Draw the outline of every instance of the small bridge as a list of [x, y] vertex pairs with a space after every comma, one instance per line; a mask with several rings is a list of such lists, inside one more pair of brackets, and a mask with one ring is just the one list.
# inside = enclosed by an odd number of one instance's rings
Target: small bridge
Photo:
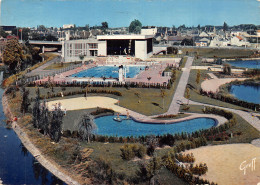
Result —
[[161, 54], [159, 53], [166, 54], [167, 54], [167, 46], [154, 46], [153, 49], [153, 54], [156, 55]]
[[44, 48], [44, 52], [51, 52], [60, 51], [62, 48], [62, 43], [59, 41], [45, 41], [33, 40], [29, 40], [29, 44], [30, 44], [36, 47], [40, 47], [42, 51], [43, 47]]

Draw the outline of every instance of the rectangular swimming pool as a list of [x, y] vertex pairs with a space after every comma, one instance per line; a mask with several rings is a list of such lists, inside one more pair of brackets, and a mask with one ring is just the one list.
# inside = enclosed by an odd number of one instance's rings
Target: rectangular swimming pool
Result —
[[[73, 77], [89, 77], [100, 78], [104, 77], [109, 78], [117, 78], [119, 77], [118, 73], [119, 67], [117, 66], [99, 66], [92, 68], [76, 73], [70, 76]], [[145, 69], [145, 66], [127, 66], [126, 69], [127, 69], [126, 76], [128, 78], [132, 78], [139, 74], [139, 73]]]

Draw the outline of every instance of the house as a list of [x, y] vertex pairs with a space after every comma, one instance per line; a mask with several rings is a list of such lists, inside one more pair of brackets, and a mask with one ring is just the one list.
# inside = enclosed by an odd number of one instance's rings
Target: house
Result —
[[200, 37], [209, 37], [209, 35], [205, 32], [204, 31], [200, 33], [199, 36]]
[[230, 45], [230, 41], [228, 39], [224, 38], [221, 36], [218, 35], [214, 37], [211, 41], [209, 46], [212, 47], [221, 47], [228, 46]]
[[204, 47], [209, 45], [210, 41], [210, 40], [206, 38], [203, 38], [198, 41], [195, 41], [195, 45], [199, 47]]
[[246, 41], [246, 39], [244, 37], [240, 36], [233, 36], [230, 41], [230, 45], [235, 46], [237, 46], [242, 47], [240, 46], [245, 47], [251, 46], [250, 45], [250, 43]]

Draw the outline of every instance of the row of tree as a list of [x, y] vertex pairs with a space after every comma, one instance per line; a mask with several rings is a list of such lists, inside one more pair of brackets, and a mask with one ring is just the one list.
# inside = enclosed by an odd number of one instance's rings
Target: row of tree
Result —
[[61, 105], [59, 104], [55, 105], [54, 110], [50, 111], [49, 110], [47, 106], [45, 101], [41, 103], [40, 100], [40, 92], [38, 88], [36, 91], [36, 96], [32, 112], [33, 118], [33, 126], [38, 129], [45, 135], [49, 135], [51, 139], [55, 141], [55, 142], [59, 142], [60, 139], [62, 135], [62, 128], [64, 112], [61, 109]]

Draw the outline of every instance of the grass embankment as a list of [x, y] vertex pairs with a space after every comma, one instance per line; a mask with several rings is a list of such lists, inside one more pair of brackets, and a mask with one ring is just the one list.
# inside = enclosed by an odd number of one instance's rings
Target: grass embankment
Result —
[[[215, 58], [213, 57], [224, 58], [248, 58], [254, 54], [254, 52], [253, 50], [241, 48], [241, 49], [223, 48], [192, 48], [186, 47], [184, 48], [178, 48], [183, 51], [181, 52], [184, 54], [186, 54], [186, 52], [190, 53], [194, 53], [196, 52], [198, 56], [209, 58]], [[167, 55], [153, 55], [152, 58], [173, 58], [178, 57], [181, 55], [177, 55], [169, 54]]]
[[192, 90], [190, 90], [190, 100], [191, 100], [202, 103], [214, 105], [222, 107], [230, 108], [234, 109], [243, 110], [249, 110], [249, 109], [235, 105], [221, 101], [205, 96], [199, 94], [199, 91], [201, 84], [205, 79], [205, 78], [209, 78], [208, 77], [207, 73], [212, 73], [206, 70], [200, 70], [200, 73], [201, 75], [199, 84], [196, 83], [197, 73], [198, 70], [191, 70], [188, 82], [188, 84], [189, 84], [196, 88]]
[[182, 52], [185, 53], [188, 51], [189, 53], [193, 53], [197, 52], [198, 56], [210, 58], [218, 57], [219, 58], [247, 58], [254, 54], [254, 52], [253, 50], [245, 49], [241, 49], [223, 48], [181, 48]]
[[[23, 70], [25, 71], [22, 71], [7, 78], [2, 82], [2, 87], [5, 88], [12, 84], [20, 77], [26, 74], [27, 72], [27, 70]], [[29, 68], [27, 68], [31, 71], [43, 65], [49, 61], [55, 58], [57, 55], [50, 53], [46, 53], [45, 56], [46, 57], [48, 58], [44, 61], [36, 64]]]
[[[233, 113], [234, 116], [237, 121], [237, 124], [230, 128], [225, 132], [230, 133], [242, 133], [236, 136], [238, 137], [235, 137], [228, 139], [230, 140], [224, 141], [215, 141], [211, 144], [222, 144], [241, 143], [249, 143], [253, 140], [260, 137], [260, 132], [257, 130], [246, 121], [240, 116], [237, 114]], [[180, 107], [180, 109], [183, 113], [184, 112], [198, 113], [203, 114], [203, 110], [204, 106], [198, 105], [189, 105], [190, 109], [188, 110], [183, 110], [183, 108], [187, 106], [184, 105]]]

